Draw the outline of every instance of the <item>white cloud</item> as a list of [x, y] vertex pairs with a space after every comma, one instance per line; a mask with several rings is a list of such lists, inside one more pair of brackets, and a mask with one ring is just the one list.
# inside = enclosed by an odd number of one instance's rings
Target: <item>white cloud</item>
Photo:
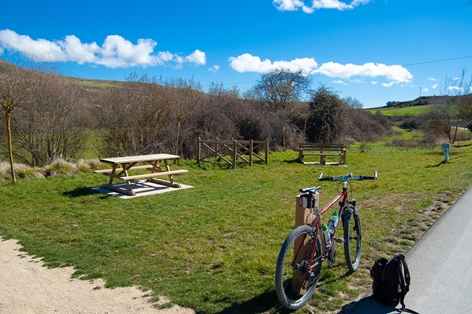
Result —
[[277, 10], [282, 11], [294, 11], [300, 8], [306, 13], [312, 13], [316, 10], [323, 9], [327, 9], [348, 10], [353, 9], [358, 6], [364, 4], [368, 4], [371, 0], [353, 0], [349, 3], [344, 2], [339, 0], [310, 0], [311, 4], [306, 4], [304, 0], [273, 0], [273, 3]]
[[427, 80], [434, 81], [438, 81], [438, 79], [431, 77], [429, 78], [427, 78]]
[[195, 63], [197, 65], [202, 65], [206, 64], [206, 54], [203, 52], [197, 49], [190, 55], [186, 57], [185, 58], [186, 61], [191, 63]]
[[347, 85], [344, 81], [340, 80], [336, 80], [331, 82], [334, 84]]
[[[313, 58], [306, 58], [296, 59], [289, 61], [272, 61], [268, 59], [263, 60], [259, 57], [246, 53], [236, 57], [229, 58], [230, 67], [240, 73], [251, 72], [263, 73], [282, 68], [294, 71], [302, 70], [305, 74], [319, 74], [341, 79], [348, 79], [354, 83], [366, 83], [360, 78], [351, 78], [356, 76], [365, 77], [384, 77], [390, 81], [382, 85], [388, 87], [400, 83], [409, 83], [413, 77], [411, 73], [406, 69], [399, 65], [393, 65], [389, 66], [382, 64], [366, 63], [362, 65], [348, 64], [341, 64], [333, 62], [323, 63], [320, 67]], [[375, 80], [372, 84], [378, 84]]]
[[304, 2], [300, 0], [274, 0], [273, 3], [278, 10], [283, 11], [294, 11], [303, 6], [304, 6]]
[[294, 71], [302, 70], [303, 72], [308, 73], [312, 72], [317, 66], [316, 61], [312, 58], [298, 58], [291, 61], [275, 61], [273, 62], [268, 59], [262, 61], [260, 57], [256, 56], [247, 53], [241, 55], [237, 57], [229, 57], [230, 67], [238, 72], [242, 73], [247, 72], [254, 72], [263, 73], [282, 68]]
[[360, 84], [366, 83], [361, 79], [351, 79], [350, 82]]
[[82, 43], [79, 38], [73, 35], [66, 36], [64, 40], [50, 41], [43, 39], [34, 40], [28, 36], [24, 35], [20, 35], [13, 31], [6, 29], [0, 31], [0, 49], [15, 51], [35, 60], [55, 62], [75, 62], [79, 64], [88, 63], [94, 65], [101, 65], [111, 68], [122, 68], [138, 66], [145, 67], [163, 65], [170, 63], [177, 67], [181, 67], [183, 63], [188, 63], [198, 65], [204, 65], [206, 61], [205, 53], [197, 49], [191, 54], [185, 57], [167, 51], [154, 53], [154, 49], [157, 45], [157, 42], [151, 39], [138, 39], [137, 44], [133, 43], [119, 35], [111, 35], [106, 37], [101, 47], [95, 43]]
[[328, 76], [348, 79], [353, 76], [378, 77], [382, 76], [394, 83], [406, 83], [410, 82], [413, 76], [411, 74], [408, 70], [399, 65], [388, 66], [383, 64], [366, 63], [362, 65], [346, 64], [345, 65], [333, 62], [328, 62], [323, 64], [312, 72]]
[[463, 90], [463, 88], [458, 86], [449, 86], [445, 89], [452, 91], [462, 92]]
[[379, 83], [376, 81], [371, 81], [372, 86], [373, 85], [377, 85]]
[[439, 86], [439, 84], [433, 84], [432, 87], [434, 89], [438, 88]]
[[208, 69], [210, 71], [216, 74], [219, 70], [220, 68], [220, 66], [216, 65], [214, 65]]
[[423, 87], [422, 90], [424, 92], [429, 92], [429, 89], [427, 87]]

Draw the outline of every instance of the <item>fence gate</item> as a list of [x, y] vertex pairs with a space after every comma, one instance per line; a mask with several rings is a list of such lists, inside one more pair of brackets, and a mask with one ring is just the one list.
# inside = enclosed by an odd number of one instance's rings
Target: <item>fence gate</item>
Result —
[[[241, 140], [218, 140], [218, 137], [214, 140], [202, 140], [199, 136], [198, 141], [198, 156], [197, 161], [210, 161], [209, 158], [220, 159], [232, 166], [235, 169], [238, 158], [252, 166], [254, 157], [255, 158], [268, 164], [268, 152], [269, 142], [267, 138], [265, 141]], [[264, 152], [263, 156], [260, 152]]]

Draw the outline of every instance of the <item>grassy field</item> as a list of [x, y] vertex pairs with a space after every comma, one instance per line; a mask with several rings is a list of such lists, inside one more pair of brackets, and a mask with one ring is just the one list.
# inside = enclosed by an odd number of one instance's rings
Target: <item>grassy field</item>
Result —
[[420, 106], [398, 107], [385, 107], [372, 109], [368, 109], [371, 113], [375, 114], [378, 110], [379, 111], [385, 116], [417, 116], [421, 114], [426, 112], [431, 106], [425, 105], [424, 106]]
[[[316, 178], [322, 172], [326, 175], [339, 175], [348, 173], [371, 175], [377, 169], [379, 180], [354, 182], [354, 195], [360, 207], [364, 237], [362, 263], [357, 273], [348, 274], [340, 246], [335, 267], [323, 269], [321, 280], [310, 305], [297, 313], [304, 313], [311, 309], [323, 313], [338, 312], [345, 305], [365, 294], [371, 287], [369, 269], [378, 257], [390, 257], [399, 252], [406, 252], [434, 222], [472, 183], [472, 142], [461, 142], [461, 147], [453, 146], [448, 163], [444, 163], [440, 147], [429, 148], [423, 147], [409, 148], [394, 146], [390, 140], [377, 143], [360, 143], [347, 147], [347, 166], [325, 166], [303, 165], [297, 161], [298, 153], [293, 151], [269, 154], [269, 164], [242, 165], [234, 170], [221, 165], [206, 163], [199, 165], [193, 160], [180, 161], [178, 167], [190, 170], [176, 180], [195, 188], [158, 195], [124, 200], [93, 192], [92, 188], [106, 182], [106, 176], [90, 173], [43, 178], [21, 179], [15, 186], [9, 181], [0, 181], [0, 236], [17, 239], [28, 253], [42, 258], [52, 267], [73, 266], [77, 269], [75, 276], [85, 279], [104, 277], [109, 287], [139, 285], [156, 299], [158, 295], [168, 296], [174, 303], [195, 309], [199, 313], [284, 313], [276, 297], [273, 280], [277, 256], [284, 239], [293, 228], [295, 215], [295, 200], [299, 188], [318, 185]], [[337, 193], [335, 182], [322, 182], [321, 203], [325, 203]]]

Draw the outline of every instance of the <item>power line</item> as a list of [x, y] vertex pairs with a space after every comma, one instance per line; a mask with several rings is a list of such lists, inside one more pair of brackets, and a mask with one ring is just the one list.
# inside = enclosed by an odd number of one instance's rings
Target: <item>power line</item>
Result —
[[467, 56], [452, 58], [445, 59], [430, 61], [420, 62], [407, 64], [401, 65], [404, 66], [409, 66], [425, 64], [435, 63], [439, 62], [450, 61], [455, 60], [468, 58], [472, 58], [472, 55], [468, 56]]

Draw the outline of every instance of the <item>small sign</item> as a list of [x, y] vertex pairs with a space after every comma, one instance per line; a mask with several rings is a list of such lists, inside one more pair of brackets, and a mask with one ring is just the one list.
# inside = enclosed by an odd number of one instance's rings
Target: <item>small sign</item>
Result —
[[450, 143], [443, 143], [442, 146], [442, 151], [444, 154], [444, 161], [447, 162], [449, 161], [449, 154], [451, 147]]
[[449, 143], [443, 143], [442, 146], [442, 152], [446, 154], [448, 154], [450, 152], [451, 146]]

